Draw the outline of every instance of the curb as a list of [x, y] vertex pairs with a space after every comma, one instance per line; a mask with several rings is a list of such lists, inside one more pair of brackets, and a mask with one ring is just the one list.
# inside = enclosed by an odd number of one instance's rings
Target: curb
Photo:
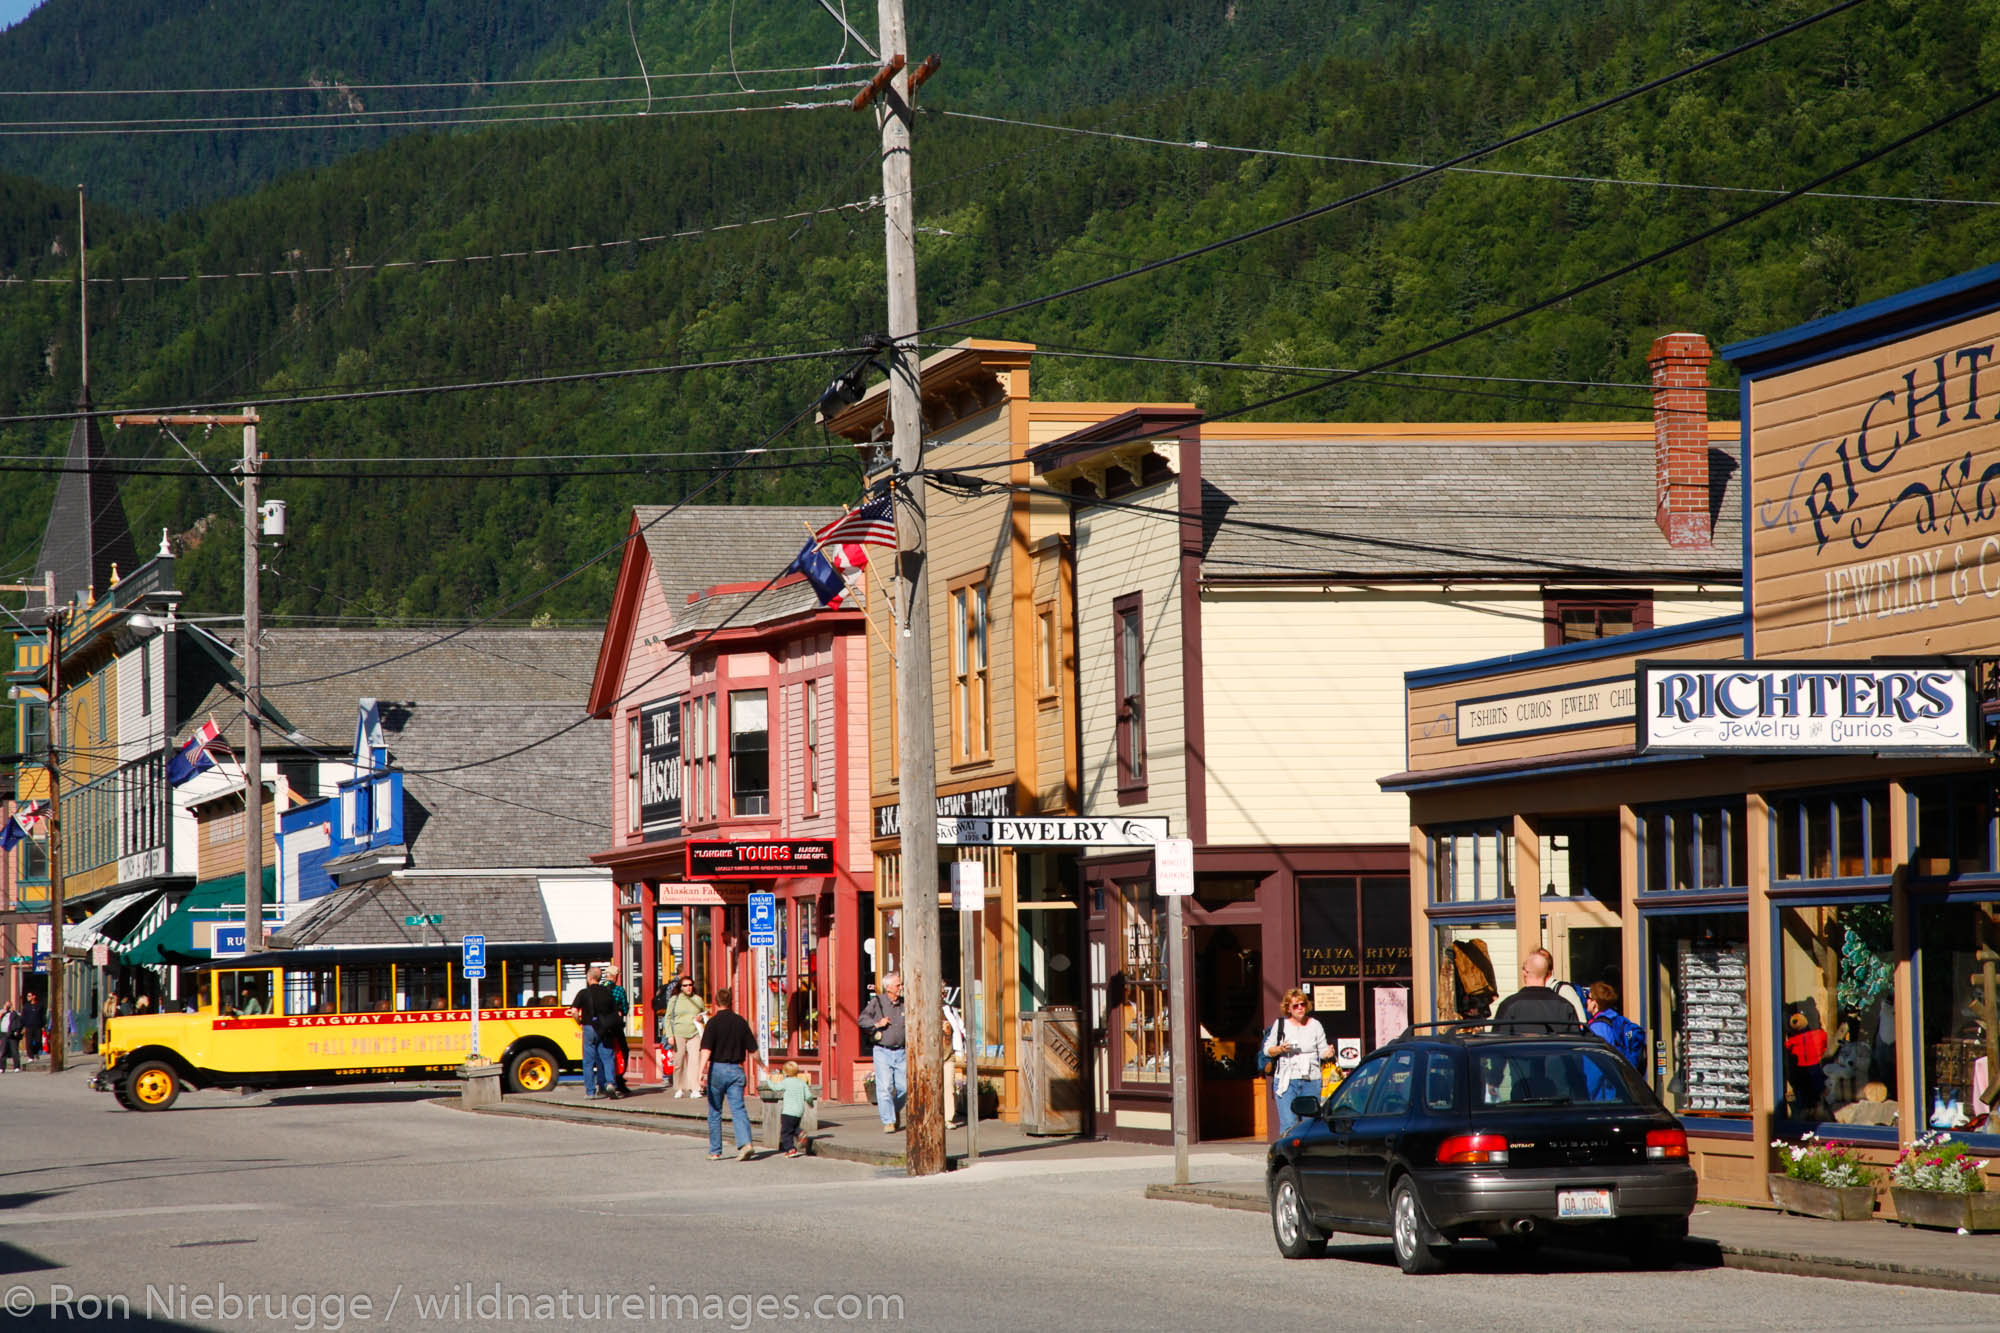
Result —
[[[1685, 1262], [1743, 1270], [1985, 1294], [2000, 1294], [2000, 1275], [1947, 1268], [1813, 1254], [1719, 1241], [1691, 1235], [1683, 1248]], [[1144, 1198], [1198, 1204], [1233, 1210], [1263, 1213], [1265, 1201], [1240, 1189], [1216, 1186], [1156, 1184], [1145, 1187]]]
[[[680, 1118], [566, 1107], [545, 1102], [533, 1104], [534, 1109], [520, 1105], [508, 1105], [505, 1098], [498, 1107], [466, 1108], [455, 1096], [436, 1099], [434, 1104], [450, 1109], [479, 1114], [611, 1127], [706, 1140], [706, 1121], [688, 1127], [666, 1122]], [[906, 1153], [841, 1145], [823, 1137], [806, 1141], [806, 1155], [827, 1160], [846, 1161], [869, 1166], [901, 1168], [906, 1166]], [[950, 1159], [953, 1170], [960, 1164], [956, 1157]], [[759, 1147], [759, 1152], [776, 1152]]]

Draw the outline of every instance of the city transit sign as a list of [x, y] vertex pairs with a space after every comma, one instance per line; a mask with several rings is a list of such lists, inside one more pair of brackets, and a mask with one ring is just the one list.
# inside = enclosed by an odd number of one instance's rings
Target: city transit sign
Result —
[[1640, 662], [1635, 665], [1638, 688], [1637, 748], [1643, 753], [1842, 753], [1975, 754], [1977, 694], [1969, 667], [1933, 661], [1919, 664], [1849, 663], [1792, 660], [1784, 662]]

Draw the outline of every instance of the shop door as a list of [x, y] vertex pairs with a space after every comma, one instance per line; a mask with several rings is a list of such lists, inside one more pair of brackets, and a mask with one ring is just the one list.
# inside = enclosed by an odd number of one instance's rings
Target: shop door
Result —
[[1593, 982], [1608, 981], [1617, 991], [1623, 1013], [1626, 994], [1623, 971], [1622, 930], [1613, 917], [1607, 922], [1592, 911], [1551, 914], [1545, 934], [1556, 969], [1555, 979], [1572, 983], [1585, 992]]
[[1196, 1110], [1196, 1134], [1203, 1142], [1256, 1136], [1260, 1090], [1267, 1086], [1257, 1071], [1258, 1041], [1264, 1027], [1262, 987], [1262, 930], [1256, 923], [1193, 926], [1190, 935], [1193, 986], [1192, 1007], [1198, 1043]]

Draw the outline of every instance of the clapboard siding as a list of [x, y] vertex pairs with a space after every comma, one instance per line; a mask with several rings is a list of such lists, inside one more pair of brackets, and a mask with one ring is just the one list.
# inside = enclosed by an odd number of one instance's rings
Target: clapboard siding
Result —
[[[664, 641], [674, 630], [674, 609], [669, 607], [652, 570], [650, 555], [641, 555], [647, 563], [641, 585], [640, 602], [620, 684], [621, 694], [611, 718], [613, 845], [625, 845], [640, 841], [643, 835], [634, 832], [627, 791], [629, 719], [648, 703], [686, 694], [689, 678], [688, 656], [666, 648]], [[689, 808], [689, 794], [684, 793], [684, 812]]]
[[[1081, 807], [1086, 814], [1166, 815], [1176, 837], [1186, 833], [1186, 747], [1178, 526], [1148, 514], [1116, 509], [1084, 509], [1077, 518], [1077, 665], [1081, 743]], [[1143, 678], [1147, 716], [1145, 720], [1146, 800], [1128, 806], [1118, 804], [1114, 600], [1135, 591], [1140, 594], [1144, 633]], [[1176, 504], [1170, 484], [1136, 491], [1120, 501], [1155, 509]]]
[[[1033, 618], [1020, 649], [1034, 657], [1028, 678], [1036, 688], [1035, 785], [1043, 811], [1056, 809], [1066, 798], [1065, 742], [1068, 730], [1068, 715], [1063, 706], [1063, 684], [1072, 666], [1073, 652], [1067, 627], [1074, 614], [1062, 606], [1062, 551], [1053, 542], [1035, 555]], [[1039, 628], [1041, 609], [1048, 605], [1055, 609], [1056, 675], [1047, 698], [1042, 695]]]
[[[1010, 778], [1014, 768], [1014, 626], [1009, 559], [1012, 543], [1010, 494], [959, 497], [933, 489], [928, 499], [928, 555], [934, 707], [940, 786], [985, 777]], [[990, 757], [986, 761], [954, 765], [951, 726], [953, 644], [950, 587], [971, 575], [984, 575], [988, 588], [987, 661]], [[932, 450], [928, 465], [942, 469], [969, 467], [997, 479], [1006, 475], [991, 466], [1008, 460], [1010, 449], [1005, 413], [992, 413], [961, 424], [958, 432]]]

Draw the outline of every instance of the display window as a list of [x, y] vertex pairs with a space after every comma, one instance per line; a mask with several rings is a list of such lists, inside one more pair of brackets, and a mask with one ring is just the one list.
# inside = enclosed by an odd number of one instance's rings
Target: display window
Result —
[[1922, 1045], [1920, 1060], [1924, 1081], [1919, 1107], [1930, 1128], [1985, 1135], [1998, 1133], [1990, 1118], [2000, 1092], [1995, 1080], [2000, 1077], [2000, 901], [1920, 903], [1915, 907]]
[[1118, 1026], [1121, 1034], [1120, 1079], [1125, 1084], [1164, 1084], [1171, 1078], [1168, 982], [1164, 900], [1154, 894], [1150, 880], [1118, 882], [1120, 968], [1114, 1001], [1118, 1009]]
[[1511, 917], [1504, 920], [1485, 920], [1433, 924], [1436, 983], [1433, 989], [1435, 1017], [1441, 1021], [1488, 1018], [1501, 999], [1519, 987], [1519, 946], [1515, 922]]
[[1643, 1071], [1672, 1111], [1684, 1118], [1748, 1116], [1751, 1108], [1751, 1071], [1749, 1051], [1749, 960], [1747, 911], [1741, 910], [1693, 913], [1647, 913], [1642, 919], [1644, 1013], [1626, 1015], [1645, 1027], [1653, 1068]]
[[1593, 899], [1616, 911], [1621, 900], [1621, 879], [1619, 863], [1619, 820], [1615, 815], [1543, 821], [1539, 830], [1539, 864], [1544, 898]]
[[1298, 879], [1299, 984], [1312, 1000], [1314, 1014], [1330, 1038], [1358, 1038], [1367, 1051], [1397, 1038], [1410, 1021], [1411, 961], [1407, 883], [1395, 877], [1317, 876]]
[[2000, 852], [1996, 852], [1995, 829], [1995, 792], [1991, 778], [1975, 777], [1912, 785], [1911, 795], [1917, 844], [1911, 860], [1914, 873], [1921, 878], [1949, 878], [2000, 873]]
[[1894, 1042], [1899, 1029], [1895, 1007], [1892, 908], [1886, 901], [1778, 908], [1776, 919], [1781, 968], [1779, 1055], [1784, 1097], [1780, 1115], [1796, 1123], [1852, 1126], [1895, 1126], [1899, 1115]]
[[1639, 817], [1641, 892], [1649, 893], [1743, 889], [1748, 879], [1744, 802], [1739, 797], [1725, 802], [1644, 810]]
[[1495, 824], [1434, 831], [1430, 837], [1431, 900], [1445, 905], [1510, 900], [1514, 897], [1511, 824]]
[[1887, 786], [1790, 794], [1771, 800], [1771, 817], [1776, 881], [1821, 881], [1887, 877], [1893, 870]]

